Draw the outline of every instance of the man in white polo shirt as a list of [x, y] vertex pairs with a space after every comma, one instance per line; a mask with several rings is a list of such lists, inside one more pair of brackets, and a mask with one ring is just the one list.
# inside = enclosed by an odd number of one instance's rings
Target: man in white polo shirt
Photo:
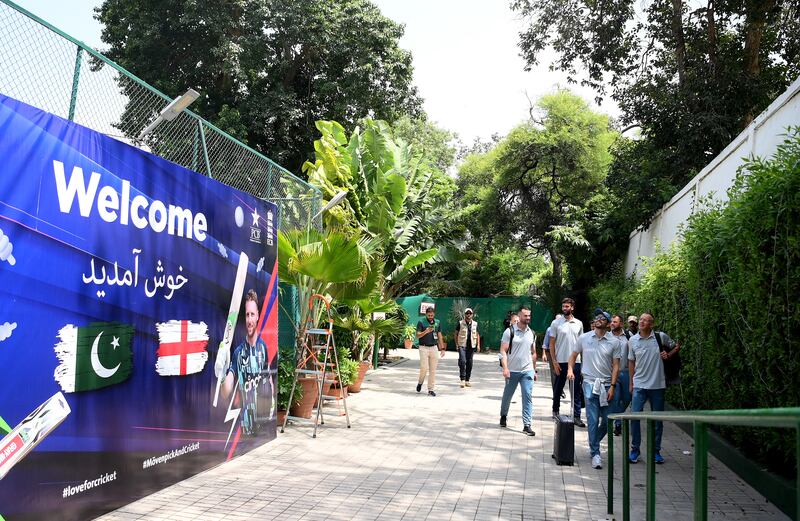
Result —
[[[561, 395], [567, 380], [567, 369], [569, 358], [575, 347], [579, 337], [583, 332], [582, 322], [573, 316], [575, 301], [569, 297], [562, 300], [562, 315], [551, 323], [550, 330], [550, 356], [553, 361], [552, 367], [555, 377], [555, 383], [553, 387], [553, 401], [552, 410], [554, 419], [559, 415]], [[581, 363], [577, 362], [574, 366], [575, 386], [573, 392], [574, 408], [573, 413], [575, 425], [579, 427], [587, 426], [581, 421], [581, 399], [582, 395], [581, 386]]]
[[[678, 351], [680, 347], [665, 333], [653, 331], [654, 318], [652, 314], [644, 313], [639, 317], [638, 332], [629, 339], [628, 359], [629, 371], [631, 378], [630, 387], [632, 394], [631, 412], [642, 412], [645, 404], [649, 400], [651, 411], [663, 411], [665, 402], [666, 380], [663, 360], [668, 358]], [[640, 451], [641, 434], [639, 421], [632, 421], [632, 444], [629, 459], [632, 464], [638, 462]], [[661, 454], [661, 444], [663, 429], [662, 421], [655, 421], [655, 463], [660, 464], [664, 463], [664, 459]], [[664, 349], [660, 349], [659, 343], [656, 339], [655, 334], [660, 335], [660, 342]]]
[[[612, 335], [620, 345], [621, 352], [620, 361], [620, 369], [617, 381], [617, 388], [615, 392], [616, 404], [613, 412], [625, 412], [630, 404], [631, 400], [631, 395], [629, 386], [630, 380], [628, 369], [628, 341], [631, 334], [623, 329], [622, 316], [613, 314], [610, 326]], [[621, 436], [621, 420], [614, 421], [614, 435]]]
[[582, 357], [583, 394], [585, 399], [588, 428], [588, 438], [593, 468], [598, 469], [603, 468], [600, 453], [600, 443], [607, 433], [608, 414], [614, 402], [615, 389], [618, 377], [621, 352], [619, 342], [607, 331], [611, 315], [599, 309], [593, 322], [593, 330], [581, 335], [569, 359], [567, 378], [572, 381], [575, 377], [573, 369], [579, 353]]
[[[535, 335], [529, 327], [532, 312], [525, 306], [521, 306], [519, 314], [519, 322], [510, 326], [504, 333], [501, 342], [501, 364], [506, 382], [501, 403], [500, 427], [507, 427], [507, 416], [511, 400], [518, 384], [521, 390], [523, 433], [532, 437], [536, 433], [531, 429], [532, 411], [532, 391], [535, 375], [537, 357], [535, 347]], [[511, 334], [513, 330], [513, 338]]]

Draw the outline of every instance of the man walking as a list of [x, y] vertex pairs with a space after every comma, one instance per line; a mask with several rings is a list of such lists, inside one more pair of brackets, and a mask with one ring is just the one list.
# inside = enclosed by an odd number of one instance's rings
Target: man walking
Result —
[[[642, 412], [646, 401], [650, 403], [651, 411], [663, 411], [666, 386], [666, 380], [663, 361], [676, 354], [680, 347], [666, 333], [653, 331], [654, 317], [649, 313], [644, 313], [639, 317], [638, 332], [629, 339], [628, 359], [629, 371], [632, 378], [629, 387], [632, 393], [632, 412]], [[641, 431], [639, 421], [632, 421], [632, 445], [629, 459], [632, 464], [638, 462], [640, 454]], [[663, 426], [662, 421], [655, 421], [655, 463], [660, 464], [665, 463], [661, 453], [661, 445]]]
[[639, 318], [633, 315], [629, 315], [627, 319], [628, 326], [627, 333], [628, 338], [638, 333], [638, 326]]
[[510, 326], [504, 333], [501, 342], [501, 363], [506, 381], [501, 402], [500, 421], [500, 427], [507, 427], [507, 416], [512, 396], [519, 384], [521, 390], [523, 433], [530, 436], [536, 436], [531, 427], [532, 411], [532, 391], [535, 375], [537, 357], [535, 346], [535, 335], [529, 327], [532, 312], [524, 305], [519, 312], [519, 322]]
[[[555, 373], [553, 369], [553, 356], [546, 356], [549, 350], [550, 345], [551, 329], [549, 325], [545, 332], [543, 339], [542, 345], [543, 355], [544, 361], [546, 361], [550, 370], [551, 387], [554, 388], [556, 380]], [[562, 314], [557, 314], [555, 318], [556, 320], [562, 317]], [[565, 395], [562, 389], [561, 398], [565, 398]]]
[[476, 348], [480, 353], [480, 337], [478, 329], [478, 323], [473, 320], [473, 310], [467, 307], [464, 312], [464, 319], [460, 320], [455, 329], [454, 338], [459, 355], [459, 362], [460, 384], [461, 388], [470, 387], [470, 380], [473, 364], [473, 349]]
[[[550, 355], [553, 362], [553, 370], [556, 378], [553, 390], [553, 402], [552, 411], [554, 419], [559, 415], [561, 395], [567, 380], [568, 361], [577, 343], [579, 337], [583, 332], [582, 322], [573, 316], [574, 306], [574, 300], [566, 297], [562, 302], [562, 316], [551, 323], [550, 330]], [[581, 384], [581, 362], [576, 362], [573, 369], [575, 380], [575, 386], [571, 392], [574, 403], [574, 424], [579, 427], [587, 426], [581, 421], [581, 399], [582, 395]]]
[[441, 325], [435, 318], [435, 312], [433, 306], [426, 309], [426, 318], [418, 322], [417, 327], [417, 336], [419, 343], [420, 369], [418, 383], [415, 391], [420, 392], [427, 374], [428, 378], [428, 394], [431, 396], [437, 396], [434, 389], [435, 385], [436, 370], [438, 363], [438, 355], [444, 358], [445, 352], [445, 348], [441, 333]]
[[[628, 366], [628, 342], [630, 334], [622, 328], [622, 319], [620, 315], [613, 315], [611, 322], [611, 334], [619, 344], [621, 353], [620, 360], [620, 369], [617, 381], [617, 387], [615, 391], [616, 397], [616, 403], [613, 412], [619, 413], [625, 411], [631, 402], [631, 395], [629, 387], [630, 380]], [[621, 420], [615, 420], [614, 425], [614, 435], [621, 436]]]
[[[502, 342], [502, 337], [508, 330], [512, 325], [518, 324], [519, 320], [518, 312], [509, 312], [508, 318], [504, 320], [504, 330], [502, 335], [501, 333], [501, 340]], [[502, 364], [503, 354], [499, 351], [498, 358], [501, 372], [502, 370]]]
[[569, 358], [567, 379], [575, 381], [574, 368], [578, 355], [582, 356], [583, 393], [585, 398], [588, 427], [588, 438], [593, 468], [598, 469], [602, 468], [602, 461], [600, 453], [600, 443], [607, 433], [608, 412], [614, 402], [614, 398], [620, 362], [620, 347], [618, 342], [607, 330], [611, 315], [599, 309], [593, 323], [593, 330], [581, 335]]

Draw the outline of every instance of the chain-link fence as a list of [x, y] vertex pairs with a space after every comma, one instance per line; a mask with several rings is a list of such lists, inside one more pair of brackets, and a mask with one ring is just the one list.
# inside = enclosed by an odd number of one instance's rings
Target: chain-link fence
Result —
[[237, 140], [188, 110], [183, 110], [173, 121], [164, 121], [143, 138], [138, 139], [142, 131], [173, 100], [89, 47], [7, 0], [0, 0], [0, 93], [14, 98], [118, 139], [258, 197], [277, 203], [280, 213], [280, 226], [284, 229], [307, 226], [317, 211], [321, 200], [320, 192], [261, 154]]
[[[275, 203], [279, 209], [279, 228], [285, 229], [321, 226], [321, 218], [314, 219], [322, 201], [319, 190], [295, 176], [269, 159], [188, 110], [183, 110], [173, 121], [164, 121], [142, 139], [140, 134], [172, 100], [167, 96], [92, 49], [8, 0], [0, 0], [0, 93], [133, 145], [255, 196]], [[294, 327], [289, 315], [299, 304], [293, 287], [282, 285], [279, 330], [282, 345], [294, 346]]]

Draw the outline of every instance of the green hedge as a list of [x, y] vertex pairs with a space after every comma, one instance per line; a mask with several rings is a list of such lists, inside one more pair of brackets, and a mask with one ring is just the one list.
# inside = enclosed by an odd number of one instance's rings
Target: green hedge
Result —
[[[757, 408], [797, 406], [800, 402], [800, 268], [800, 128], [793, 128], [771, 159], [750, 161], [741, 169], [729, 194], [728, 205], [711, 205], [691, 217], [680, 244], [654, 257], [645, 276], [637, 283], [618, 275], [600, 284], [589, 293], [594, 305], [633, 314], [650, 311], [654, 314], [657, 328], [682, 341], [683, 386], [669, 389], [667, 398], [674, 406], [689, 409]], [[793, 430], [723, 428], [721, 433], [747, 454], [768, 465], [775, 471], [787, 477], [795, 476], [795, 434]]]

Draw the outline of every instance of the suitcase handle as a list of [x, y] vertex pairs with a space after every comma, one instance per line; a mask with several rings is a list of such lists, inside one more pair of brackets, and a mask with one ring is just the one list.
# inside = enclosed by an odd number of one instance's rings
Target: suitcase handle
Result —
[[570, 416], [574, 415], [575, 390], [575, 381], [573, 380], [569, 380], [570, 386], [571, 406], [570, 404], [569, 414]]
[[570, 415], [575, 414], [575, 380], [569, 380], [569, 395], [570, 399], [569, 404], [569, 411]]

